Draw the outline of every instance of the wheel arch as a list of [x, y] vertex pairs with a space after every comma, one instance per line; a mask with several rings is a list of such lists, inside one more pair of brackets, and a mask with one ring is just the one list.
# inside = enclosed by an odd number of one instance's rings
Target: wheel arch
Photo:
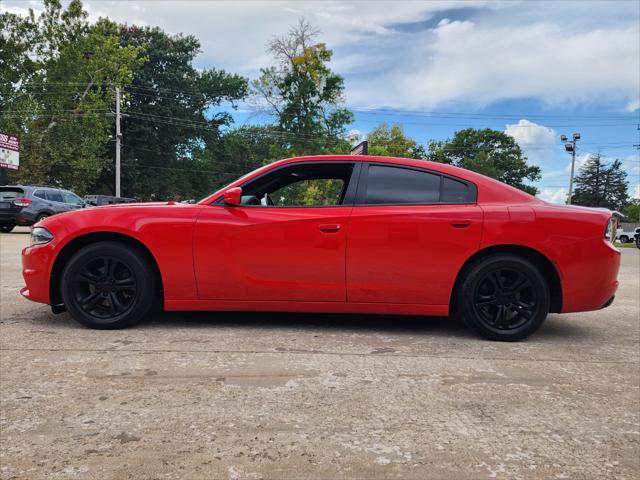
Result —
[[62, 295], [60, 289], [60, 281], [63, 270], [70, 258], [79, 250], [85, 246], [94, 243], [104, 241], [112, 241], [122, 243], [135, 249], [147, 258], [153, 268], [154, 274], [158, 283], [158, 299], [163, 305], [164, 299], [164, 292], [162, 276], [157, 261], [147, 246], [139, 240], [131, 236], [122, 233], [112, 232], [93, 232], [80, 235], [67, 243], [58, 254], [55, 260], [51, 271], [49, 289], [50, 287], [50, 303], [54, 311], [62, 311]]
[[550, 293], [550, 313], [559, 313], [562, 308], [563, 297], [562, 286], [559, 273], [554, 265], [544, 254], [533, 248], [526, 246], [510, 244], [502, 244], [483, 248], [467, 259], [458, 273], [455, 280], [450, 301], [450, 312], [455, 308], [455, 296], [457, 292], [459, 284], [468, 270], [478, 261], [489, 256], [497, 254], [512, 254], [526, 259], [535, 265], [539, 269], [547, 281]]

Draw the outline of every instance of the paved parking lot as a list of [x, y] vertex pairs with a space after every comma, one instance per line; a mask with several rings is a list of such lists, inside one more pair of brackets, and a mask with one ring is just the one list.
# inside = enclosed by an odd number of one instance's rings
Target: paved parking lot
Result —
[[277, 315], [212, 313], [158, 315], [132, 330], [94, 331], [77, 326], [67, 314], [52, 315], [48, 307], [28, 302], [17, 294], [21, 283], [19, 251], [29, 241], [25, 231], [0, 235], [1, 262], [0, 321], [0, 478], [139, 478], [328, 478], [546, 478], [638, 478], [640, 470], [640, 257], [638, 249], [624, 249], [620, 292], [613, 307], [597, 312], [550, 317], [540, 331], [528, 341], [512, 344], [482, 341], [447, 319], [329, 315]]

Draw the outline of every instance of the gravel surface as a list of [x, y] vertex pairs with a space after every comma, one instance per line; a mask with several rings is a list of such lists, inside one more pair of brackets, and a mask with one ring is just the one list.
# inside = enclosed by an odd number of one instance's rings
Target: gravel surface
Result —
[[22, 283], [19, 252], [29, 242], [24, 228], [0, 236], [0, 478], [157, 479], [266, 478], [317, 479], [364, 478], [466, 479], [499, 478], [637, 479], [640, 474], [640, 257], [638, 249], [623, 249], [619, 293], [612, 307], [597, 312], [550, 316], [539, 332], [526, 341], [512, 344], [482, 341], [449, 319], [385, 316], [210, 313], [161, 314], [130, 330], [96, 331], [80, 327], [66, 314], [52, 315], [48, 307], [26, 301], [17, 292]]

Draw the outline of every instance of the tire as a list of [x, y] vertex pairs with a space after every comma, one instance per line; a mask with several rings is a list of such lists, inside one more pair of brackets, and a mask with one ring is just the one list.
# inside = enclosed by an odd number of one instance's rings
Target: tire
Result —
[[499, 254], [481, 259], [467, 269], [458, 285], [455, 295], [454, 312], [471, 330], [489, 340], [504, 341], [517, 341], [528, 337], [538, 329], [547, 317], [550, 305], [550, 295], [548, 285], [539, 270], [530, 262], [519, 256], [507, 254]]
[[14, 229], [15, 225], [7, 224], [9, 225], [5, 224], [4, 225], [0, 225], [0, 232], [4, 233], [8, 233], [12, 231]]
[[637, 235], [635, 239], [636, 246], [639, 250], [640, 248], [640, 234], [638, 235]]
[[625, 244], [629, 242], [629, 237], [627, 235], [623, 235], [619, 237], [619, 239], [620, 243]]
[[44, 219], [49, 217], [51, 215], [47, 213], [42, 213], [37, 216], [35, 223], [37, 223]]
[[106, 241], [92, 244], [81, 249], [69, 260], [63, 270], [61, 287], [63, 301], [68, 311], [75, 320], [88, 327], [99, 329], [117, 329], [129, 327], [141, 321], [151, 308], [156, 298], [156, 280], [152, 265], [141, 252], [122, 243]]

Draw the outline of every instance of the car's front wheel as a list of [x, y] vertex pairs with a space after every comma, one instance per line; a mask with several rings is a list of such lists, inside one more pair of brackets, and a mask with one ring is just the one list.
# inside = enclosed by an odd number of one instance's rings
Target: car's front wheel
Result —
[[74, 319], [88, 327], [102, 329], [111, 329], [124, 328], [139, 322], [147, 313], [154, 302], [156, 281], [152, 267], [142, 253], [122, 243], [105, 241], [89, 245], [78, 251], [65, 266], [62, 276], [62, 295], [65, 306]]
[[527, 260], [515, 255], [501, 254], [483, 258], [467, 269], [455, 293], [455, 312], [469, 328], [488, 339], [502, 341], [514, 341], [526, 338], [539, 328], [549, 314], [550, 296], [548, 285], [537, 267]]

